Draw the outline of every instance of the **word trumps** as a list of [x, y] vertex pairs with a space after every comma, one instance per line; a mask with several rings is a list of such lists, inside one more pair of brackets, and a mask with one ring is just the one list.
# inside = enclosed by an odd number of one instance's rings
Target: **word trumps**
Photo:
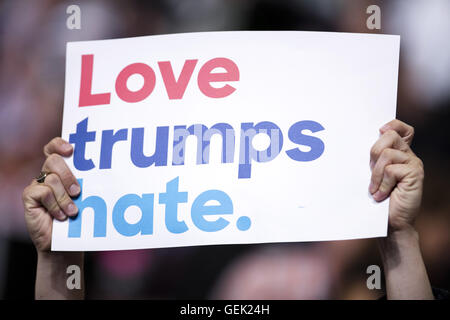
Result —
[[[238, 178], [250, 178], [252, 162], [268, 162], [276, 158], [281, 152], [284, 140], [282, 131], [275, 123], [268, 121], [263, 121], [258, 123], [246, 122], [241, 124], [240, 133], [239, 161]], [[212, 136], [218, 134], [222, 139], [222, 163], [234, 163], [235, 145], [235, 132], [233, 127], [226, 123], [218, 123], [209, 128], [202, 124], [195, 124], [188, 127], [184, 125], [174, 126], [172, 165], [185, 165], [186, 141], [187, 137], [192, 135], [197, 137], [197, 164], [209, 164], [209, 149]], [[145, 127], [131, 128], [130, 155], [131, 161], [136, 167], [145, 168], [154, 164], [156, 167], [168, 165], [169, 126], [161, 126], [156, 129], [155, 153], [150, 156], [144, 155], [144, 139]], [[286, 150], [287, 156], [294, 161], [305, 162], [316, 160], [324, 153], [325, 144], [320, 138], [307, 134], [303, 131], [318, 132], [325, 129], [319, 122], [308, 120], [295, 122], [288, 130], [288, 138], [295, 144], [309, 147], [309, 151], [303, 151], [298, 147]], [[88, 131], [88, 117], [77, 124], [75, 133], [70, 133], [69, 142], [74, 144], [74, 151], [73, 162], [76, 169], [82, 171], [93, 170], [96, 166], [92, 158], [86, 159], [86, 143], [96, 141], [97, 131]], [[103, 130], [101, 139], [99, 169], [112, 169], [113, 146], [120, 141], [128, 141], [129, 131], [126, 127], [118, 130]], [[269, 146], [263, 150], [257, 150], [253, 145], [253, 139], [260, 134], [266, 134], [270, 140]]]

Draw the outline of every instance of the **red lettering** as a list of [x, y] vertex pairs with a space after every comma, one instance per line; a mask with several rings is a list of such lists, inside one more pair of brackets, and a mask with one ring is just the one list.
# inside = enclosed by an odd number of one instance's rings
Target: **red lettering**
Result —
[[[209, 97], [214, 98], [222, 98], [228, 96], [236, 90], [235, 88], [227, 84], [223, 87], [217, 88], [212, 87], [210, 83], [212, 82], [239, 81], [239, 71], [237, 66], [232, 60], [225, 58], [214, 58], [205, 63], [200, 70], [198, 76], [198, 86], [202, 93]], [[219, 67], [223, 68], [227, 71], [223, 73], [212, 73], [213, 70]]]
[[80, 92], [79, 101], [79, 107], [109, 104], [110, 102], [110, 93], [92, 94], [93, 63], [94, 55], [90, 54], [91, 55], [82, 55], [81, 72]]
[[198, 60], [196, 59], [194, 60], [186, 60], [183, 67], [179, 77], [177, 82], [176, 81], [170, 61], [157, 62], [158, 63], [162, 77], [169, 99], [182, 99], [183, 96], [189, 82], [193, 73], [195, 67]]
[[[155, 74], [152, 68], [146, 64], [140, 63], [134, 63], [124, 68], [119, 74], [117, 78], [115, 86], [116, 92], [120, 99], [126, 102], [132, 103], [141, 101], [147, 97], [151, 94], [155, 86], [156, 80]], [[136, 91], [132, 91], [128, 89], [127, 85], [127, 81], [132, 74], [140, 74], [144, 79], [144, 83], [142, 88]]]
[[[122, 69], [118, 75], [115, 82], [115, 88], [117, 96], [122, 100], [129, 103], [135, 103], [143, 100], [149, 96], [154, 90], [156, 83], [156, 78], [154, 70], [148, 65], [143, 63], [133, 63]], [[217, 82], [228, 82], [239, 81], [240, 76], [238, 67], [232, 60], [225, 58], [215, 58], [208, 61], [200, 68], [197, 81], [200, 91], [206, 96], [212, 98], [221, 98], [231, 95], [236, 89], [227, 83], [220, 87], [213, 87], [210, 83]], [[169, 100], [173, 100], [182, 99], [195, 69], [198, 59], [193, 59], [185, 61], [177, 81], [170, 61], [162, 61], [158, 62], [159, 67]], [[79, 102], [79, 107], [110, 104], [111, 95], [109, 92], [93, 94], [92, 92], [93, 70], [94, 54], [82, 55], [81, 68], [81, 76]], [[143, 86], [139, 90], [133, 91], [128, 88], [127, 83], [130, 77], [136, 74], [142, 75], [144, 81]], [[226, 72], [212, 72], [217, 68], [222, 68]]]

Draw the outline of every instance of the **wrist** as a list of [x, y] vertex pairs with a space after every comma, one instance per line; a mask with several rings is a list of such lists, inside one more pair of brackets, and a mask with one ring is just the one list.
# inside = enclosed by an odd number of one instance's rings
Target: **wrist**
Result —
[[378, 245], [381, 255], [382, 260], [385, 267], [391, 267], [397, 265], [401, 259], [402, 253], [404, 252], [408, 252], [412, 250], [416, 251], [420, 251], [419, 239], [419, 235], [415, 228], [411, 225], [401, 229], [393, 230], [389, 230], [387, 237], [378, 239]]
[[413, 225], [408, 225], [401, 228], [402, 229], [388, 230], [387, 238], [381, 238], [385, 241], [404, 242], [418, 242], [419, 240], [419, 236], [417, 231]]
[[381, 255], [386, 283], [386, 291], [388, 299], [434, 299], [423, 259], [421, 253], [418, 233], [412, 225], [406, 228], [397, 229], [394, 231], [391, 230], [386, 238], [380, 238], [378, 242]]
[[56, 262], [79, 261], [83, 261], [84, 259], [84, 252], [73, 252], [51, 251], [39, 251], [38, 249], [37, 254], [38, 261], [49, 261]]
[[[36, 277], [35, 299], [84, 299], [84, 252], [60, 252], [38, 251], [38, 259]], [[67, 282], [72, 269], [68, 268], [72, 266], [78, 266], [80, 288], [74, 289], [68, 287]]]
[[82, 271], [84, 268], [84, 252], [60, 252], [38, 251], [38, 258], [37, 265], [38, 271], [48, 276], [58, 278], [65, 278], [67, 274], [68, 267], [72, 265], [77, 265]]

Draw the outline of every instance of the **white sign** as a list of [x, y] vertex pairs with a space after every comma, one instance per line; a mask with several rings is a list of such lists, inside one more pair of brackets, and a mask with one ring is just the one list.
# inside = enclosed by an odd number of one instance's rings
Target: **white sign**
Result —
[[221, 244], [337, 240], [385, 236], [387, 231], [388, 201], [376, 204], [367, 191], [370, 180], [369, 150], [379, 136], [378, 128], [395, 117], [400, 37], [388, 35], [312, 32], [208, 32], [67, 43], [65, 98], [62, 137], [74, 145], [74, 155], [66, 160], [82, 186], [82, 193], [75, 202], [80, 211], [78, 217], [63, 222], [53, 221], [52, 250], [65, 251], [112, 250]]

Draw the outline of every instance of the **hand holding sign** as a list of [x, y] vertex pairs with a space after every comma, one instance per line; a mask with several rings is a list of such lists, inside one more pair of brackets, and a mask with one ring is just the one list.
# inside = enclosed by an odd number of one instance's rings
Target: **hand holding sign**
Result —
[[49, 173], [43, 182], [39, 184], [34, 178], [29, 186], [24, 189], [23, 196], [23, 200], [25, 211], [25, 219], [30, 236], [34, 244], [38, 251], [46, 251], [50, 250], [53, 218], [63, 221], [68, 217], [73, 217], [77, 215], [78, 209], [71, 198], [79, 195], [80, 189], [75, 177], [66, 164], [62, 157], [67, 157], [72, 155], [73, 150], [72, 146], [61, 138], [57, 137], [50, 141], [44, 148], [44, 152], [46, 159], [42, 167], [42, 171]]
[[372, 176], [369, 190], [376, 201], [382, 201], [390, 196], [389, 213], [389, 225], [392, 231], [402, 230], [413, 226], [415, 218], [419, 210], [422, 196], [424, 174], [423, 163], [413, 152], [410, 147], [414, 134], [414, 128], [398, 120], [392, 120], [380, 129], [381, 137], [371, 149], [371, 160]]

